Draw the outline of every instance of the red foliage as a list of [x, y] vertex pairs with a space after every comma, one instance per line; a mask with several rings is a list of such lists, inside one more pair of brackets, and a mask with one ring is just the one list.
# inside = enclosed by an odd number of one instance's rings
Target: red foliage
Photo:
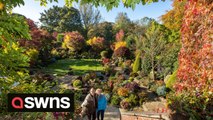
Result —
[[53, 32], [52, 35], [55, 39], [57, 39], [58, 33], [59, 32]]
[[31, 30], [36, 29], [38, 29], [33, 20], [29, 19], [27, 19], [27, 23], [29, 26], [30, 31]]
[[102, 49], [103, 51], [105, 47], [106, 49], [106, 42], [104, 38], [102, 37], [96, 37], [96, 40], [95, 38], [93, 44], [91, 44], [91, 45], [93, 49], [94, 50], [100, 52]]
[[213, 8], [213, 3], [208, 0], [189, 0], [185, 8], [185, 10], [183, 22], [181, 31], [182, 39], [182, 46], [181, 50], [179, 54], [179, 62], [178, 77], [179, 79], [175, 87], [177, 91], [178, 92], [182, 92], [180, 91], [185, 90], [191, 92], [197, 91], [200, 92], [204, 91], [209, 91], [213, 92], [212, 86], [213, 78], [213, 48], [212, 44], [213, 40], [211, 35], [213, 34], [213, 12], [211, 11]]
[[124, 31], [122, 29], [117, 33], [116, 34], [116, 40], [117, 42], [122, 41], [123, 41], [124, 35]]
[[114, 51], [114, 55], [117, 57], [129, 58], [131, 55], [131, 54], [130, 50], [126, 47], [120, 47]]
[[67, 47], [71, 50], [74, 51], [78, 51], [82, 50], [82, 49], [85, 45], [86, 44], [85, 41], [84, 37], [78, 32], [76, 31], [72, 31], [74, 32], [69, 32], [65, 33], [64, 42], [65, 42]]
[[102, 58], [102, 64], [104, 65], [110, 63], [110, 59], [108, 58]]
[[51, 41], [54, 40], [54, 37], [47, 32], [47, 31], [40, 29], [37, 28], [37, 27], [32, 20], [28, 19], [27, 18], [27, 22], [29, 26], [30, 32], [30, 33], [32, 40], [27, 40], [23, 39], [19, 40], [20, 46], [27, 48], [34, 48], [38, 50], [41, 50], [43, 47], [44, 46], [47, 44], [51, 44]]

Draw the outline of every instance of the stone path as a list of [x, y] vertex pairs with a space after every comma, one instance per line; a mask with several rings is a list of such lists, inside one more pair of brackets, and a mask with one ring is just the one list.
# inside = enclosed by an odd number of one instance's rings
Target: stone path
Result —
[[105, 113], [105, 117], [104, 120], [120, 120], [120, 112], [118, 108], [112, 106], [108, 106]]
[[170, 120], [169, 115], [171, 111], [171, 110], [166, 107], [166, 100], [163, 98], [159, 98], [159, 100], [155, 101], [150, 101], [143, 104], [142, 109], [143, 111], [142, 112], [132, 111], [125, 111], [121, 109], [120, 108], [121, 118], [123, 120]]

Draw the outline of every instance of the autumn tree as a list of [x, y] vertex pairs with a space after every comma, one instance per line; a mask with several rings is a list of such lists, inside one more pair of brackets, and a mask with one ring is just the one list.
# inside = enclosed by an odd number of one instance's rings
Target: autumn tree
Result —
[[181, 0], [183, 1], [178, 0], [174, 0], [172, 5], [173, 7], [174, 8], [168, 11], [167, 12], [167, 13], [161, 16], [161, 20], [162, 20], [164, 25], [170, 29], [174, 30], [178, 30], [178, 32], [181, 28], [182, 23], [184, 14], [184, 8], [187, 0]]

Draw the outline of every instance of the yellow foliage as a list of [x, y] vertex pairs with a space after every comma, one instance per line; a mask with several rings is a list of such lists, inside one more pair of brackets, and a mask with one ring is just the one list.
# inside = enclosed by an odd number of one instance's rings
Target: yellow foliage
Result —
[[117, 90], [118, 95], [124, 97], [128, 96], [129, 92], [128, 89], [122, 87]]
[[69, 36], [71, 35], [65, 35], [64, 40], [65, 43], [68, 43], [71, 37]]
[[3, 10], [4, 6], [4, 4], [0, 2], [0, 10]]
[[[4, 53], [6, 53], [7, 55], [8, 51], [10, 51], [12, 49], [16, 51], [20, 50], [19, 49], [19, 48], [18, 44], [17, 44], [13, 42], [11, 47], [9, 48], [4, 49]], [[11, 43], [6, 43], [8, 45]]]
[[91, 46], [92, 45], [96, 42], [97, 37], [94, 37], [90, 39], [87, 41], [87, 44]]
[[68, 48], [67, 47], [65, 42], [63, 42], [61, 47], [64, 49]]
[[19, 48], [18, 44], [13, 43], [12, 46], [13, 49], [17, 51]]
[[28, 49], [30, 50], [26, 51], [27, 56], [32, 60], [30, 61], [34, 61], [33, 62], [37, 60], [38, 58], [39, 53], [38, 50], [34, 49]]
[[68, 48], [73, 49], [68, 46], [70, 45], [67, 45], [69, 42], [71, 38], [71, 36], [69, 35], [65, 35], [64, 40], [64, 42], [62, 44], [62, 48], [66, 48], [64, 49]]
[[21, 71], [18, 71], [17, 74], [22, 78], [24, 78], [26, 75], [27, 74]]
[[115, 50], [116, 50], [121, 47], [126, 47], [126, 42], [124, 41], [119, 41], [121, 42], [116, 42], [115, 45]]

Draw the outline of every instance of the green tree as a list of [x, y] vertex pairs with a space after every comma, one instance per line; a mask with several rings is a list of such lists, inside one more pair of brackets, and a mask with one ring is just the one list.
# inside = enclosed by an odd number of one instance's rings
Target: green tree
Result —
[[141, 45], [142, 44], [138, 42], [141, 42], [137, 40], [140, 39], [141, 39], [142, 35], [145, 33], [151, 22], [152, 20], [153, 22], [153, 19], [146, 17], [143, 18], [138, 20], [133, 23], [134, 24], [134, 28], [131, 32], [131, 34], [129, 34], [125, 40], [127, 43], [127, 47], [131, 48], [129, 49], [131, 50], [135, 50], [140, 49]]
[[[155, 80], [155, 71], [156, 67], [161, 63], [162, 59], [163, 61], [162, 57], [165, 51], [165, 46], [167, 42], [166, 34], [167, 30], [161, 25], [154, 21], [152, 21], [149, 27], [139, 41], [141, 46], [142, 53], [144, 54], [144, 57], [148, 57], [149, 61], [150, 59], [151, 67], [152, 79]], [[146, 64], [146, 63], [143, 62], [143, 64]], [[143, 67], [145, 65], [142, 65], [142, 66]]]
[[97, 25], [98, 25], [99, 21], [100, 23], [101, 18], [102, 18], [99, 10], [98, 9], [94, 9], [93, 6], [94, 5], [88, 4], [81, 4], [79, 8], [79, 11], [81, 16], [82, 22], [85, 30], [86, 36], [88, 33], [89, 29]]
[[114, 38], [113, 27], [113, 23], [109, 22], [103, 22], [98, 24], [96, 25], [98, 26], [94, 26], [89, 30], [88, 34], [88, 38], [92, 38], [97, 36], [102, 37], [107, 41], [109, 42], [113, 40]]
[[135, 73], [139, 71], [141, 68], [141, 53], [139, 52], [136, 57], [133, 65], [133, 72], [135, 72]]
[[41, 15], [40, 19], [39, 19], [42, 24], [42, 28], [46, 29], [50, 32], [56, 31], [58, 32], [62, 32], [77, 31], [82, 32], [83, 28], [79, 11], [75, 8], [71, 7], [69, 8], [64, 6], [64, 7], [53, 6], [53, 7], [49, 9], [44, 11]]
[[124, 30], [125, 33], [128, 33], [133, 27], [134, 29], [134, 26], [131, 21], [129, 17], [128, 18], [127, 13], [121, 12], [119, 13], [118, 13], [115, 19], [114, 29], [116, 33], [120, 30], [122, 30], [120, 29]]

